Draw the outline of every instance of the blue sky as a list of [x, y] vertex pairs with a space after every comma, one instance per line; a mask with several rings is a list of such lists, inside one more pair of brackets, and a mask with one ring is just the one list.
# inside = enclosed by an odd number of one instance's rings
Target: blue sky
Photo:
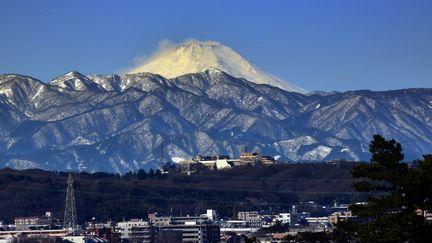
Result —
[[432, 88], [432, 1], [367, 0], [319, 1], [306, 0], [296, 1], [153, 1], [38, 1], [2, 0], [0, 4], [0, 73], [19, 73], [47, 81], [70, 70], [76, 70], [85, 74], [96, 73], [104, 74], [117, 72], [133, 65], [134, 59], [151, 55], [163, 38], [177, 43], [190, 38], [217, 41], [229, 46], [265, 70], [308, 90], [340, 91], [360, 89], [383, 90], [416, 87]]

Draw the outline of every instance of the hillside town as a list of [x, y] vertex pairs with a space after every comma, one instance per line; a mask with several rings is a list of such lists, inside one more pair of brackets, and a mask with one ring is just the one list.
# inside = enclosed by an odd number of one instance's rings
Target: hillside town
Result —
[[[57, 241], [83, 243], [92, 242], [201, 242], [245, 242], [245, 239], [254, 237], [259, 242], [286, 242], [287, 236], [294, 236], [300, 232], [331, 232], [336, 224], [341, 221], [353, 218], [351, 212], [346, 205], [321, 206], [311, 201], [304, 204], [309, 207], [321, 207], [322, 216], [314, 216], [308, 211], [298, 211], [294, 204], [289, 212], [274, 213], [266, 211], [239, 211], [235, 218], [220, 218], [215, 210], [208, 209], [203, 214], [191, 216], [160, 215], [156, 212], [148, 215], [146, 219], [133, 219], [117, 222], [101, 222], [94, 218], [81, 227], [77, 225], [71, 228], [64, 228], [60, 221], [48, 212], [41, 216], [23, 217], [15, 217], [15, 224], [6, 224], [0, 223], [0, 242], [17, 242], [21, 240], [36, 239], [40, 242], [50, 242]], [[424, 214], [428, 221], [432, 221], [432, 214]]]

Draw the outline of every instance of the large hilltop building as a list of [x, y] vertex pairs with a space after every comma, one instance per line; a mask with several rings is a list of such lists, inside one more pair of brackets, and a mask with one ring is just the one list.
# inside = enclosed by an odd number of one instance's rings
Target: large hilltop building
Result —
[[228, 169], [237, 166], [247, 165], [266, 164], [275, 164], [275, 159], [270, 156], [265, 156], [257, 152], [241, 152], [239, 159], [233, 159], [228, 156], [222, 155], [209, 156], [205, 156], [197, 155], [195, 159], [182, 160], [179, 163], [182, 171], [188, 173], [193, 172], [201, 168], [214, 169]]

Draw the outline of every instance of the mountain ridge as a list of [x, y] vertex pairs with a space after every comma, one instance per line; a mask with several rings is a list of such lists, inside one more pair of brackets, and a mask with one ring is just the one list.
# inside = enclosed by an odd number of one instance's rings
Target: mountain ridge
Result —
[[[323, 161], [335, 159], [368, 160], [368, 144], [373, 134], [378, 133], [408, 144], [404, 146], [408, 158], [417, 158], [424, 153], [430, 153], [432, 141], [432, 89], [412, 89], [388, 91], [352, 91], [322, 95], [307, 95], [283, 90], [272, 86], [254, 83], [233, 77], [222, 71], [212, 72], [212, 70], [168, 79], [156, 74], [89, 75], [81, 77], [99, 85], [83, 90], [69, 90], [25, 76], [0, 76], [0, 151], [3, 155], [0, 164], [16, 168], [38, 167], [43, 169], [58, 170], [111, 171], [121, 173], [140, 168], [150, 168], [158, 165], [162, 143], [166, 152], [165, 160], [193, 157], [197, 154], [225, 154], [236, 156], [245, 147], [289, 161]], [[11, 89], [9, 96], [3, 91]], [[11, 82], [3, 81], [12, 78]]]

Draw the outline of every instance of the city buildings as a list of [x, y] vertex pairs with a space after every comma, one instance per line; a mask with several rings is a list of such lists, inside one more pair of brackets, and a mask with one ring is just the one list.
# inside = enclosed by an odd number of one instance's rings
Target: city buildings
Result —
[[[246, 237], [255, 237], [262, 242], [282, 242], [286, 236], [298, 234], [300, 232], [316, 232], [331, 231], [338, 222], [349, 219], [353, 217], [347, 205], [321, 206], [313, 202], [294, 204], [288, 212], [283, 210], [263, 210], [237, 211], [235, 219], [225, 217], [219, 218], [216, 210], [208, 209], [202, 214], [181, 216], [167, 215], [160, 215], [156, 213], [149, 214], [147, 219], [134, 219], [118, 222], [97, 222], [95, 218], [86, 223], [84, 227], [72, 232], [64, 229], [41, 229], [35, 225], [44, 225], [54, 220], [49, 212], [42, 216], [28, 217], [16, 217], [13, 226], [0, 224], [0, 242], [6, 242], [11, 239], [20, 239], [24, 237], [37, 239], [46, 238], [60, 239], [78, 243], [99, 242], [110, 242], [114, 243], [125, 242], [145, 242], [149, 243], [156, 242], [195, 242], [199, 243], [226, 242], [241, 242]], [[310, 212], [304, 210], [312, 205], [314, 209], [322, 209], [318, 213], [314, 212], [312, 216]], [[419, 211], [419, 215], [428, 216], [427, 212]], [[271, 228], [279, 230], [273, 232]]]

